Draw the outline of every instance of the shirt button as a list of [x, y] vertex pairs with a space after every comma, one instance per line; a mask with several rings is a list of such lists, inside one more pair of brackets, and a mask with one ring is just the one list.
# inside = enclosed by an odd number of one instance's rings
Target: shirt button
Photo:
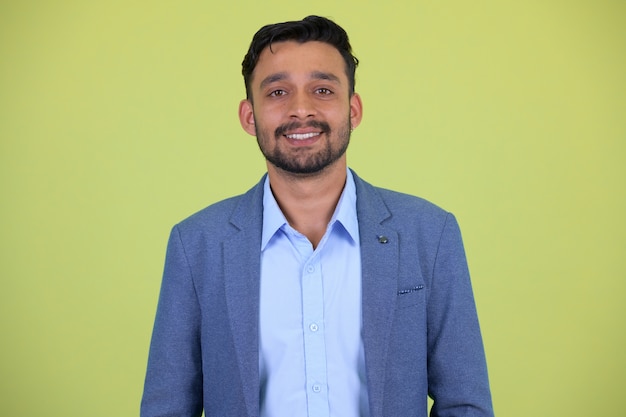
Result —
[[309, 327], [310, 331], [315, 332], [317, 332], [319, 330], [319, 326], [315, 323], [311, 323]]
[[317, 384], [314, 384], [312, 387], [312, 391], [316, 393], [319, 393], [321, 390], [321, 386]]
[[311, 265], [309, 265], [308, 267], [307, 265], [306, 272], [309, 273], [313, 273], [315, 271], [315, 267]]

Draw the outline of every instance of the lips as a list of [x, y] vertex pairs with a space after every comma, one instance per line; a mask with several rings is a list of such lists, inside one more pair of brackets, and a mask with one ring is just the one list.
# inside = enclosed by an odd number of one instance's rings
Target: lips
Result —
[[282, 125], [276, 128], [275, 132], [275, 136], [277, 139], [283, 136], [289, 139], [299, 141], [315, 138], [322, 134], [329, 134], [331, 129], [327, 122], [313, 120], [306, 123], [294, 122]]
[[320, 135], [322, 133], [320, 132], [310, 132], [308, 133], [299, 133], [285, 134], [286, 137], [290, 139], [299, 140], [304, 140], [312, 138]]

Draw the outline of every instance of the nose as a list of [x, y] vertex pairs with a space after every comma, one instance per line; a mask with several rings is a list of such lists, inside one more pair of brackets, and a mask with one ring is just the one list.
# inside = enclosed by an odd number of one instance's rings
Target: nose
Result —
[[303, 91], [301, 92], [296, 92], [292, 93], [292, 98], [290, 102], [290, 117], [295, 118], [302, 119], [306, 119], [315, 116], [317, 112], [314, 100], [308, 93]]

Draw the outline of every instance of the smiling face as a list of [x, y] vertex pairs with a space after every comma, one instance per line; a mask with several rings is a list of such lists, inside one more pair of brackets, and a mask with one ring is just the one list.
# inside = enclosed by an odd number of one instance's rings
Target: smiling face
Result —
[[315, 174], [333, 166], [346, 167], [345, 152], [349, 142], [351, 129], [359, 125], [362, 114], [362, 105], [358, 94], [350, 95], [348, 79], [345, 70], [345, 62], [339, 52], [331, 45], [315, 41], [301, 43], [286, 41], [273, 44], [261, 53], [252, 77], [250, 98], [241, 102], [239, 110], [240, 121], [244, 130], [257, 137], [257, 142], [268, 163], [268, 170], [278, 169], [291, 174]]

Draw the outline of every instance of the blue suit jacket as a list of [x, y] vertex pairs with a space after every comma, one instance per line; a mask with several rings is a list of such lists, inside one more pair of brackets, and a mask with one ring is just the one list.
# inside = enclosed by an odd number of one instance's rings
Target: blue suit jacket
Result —
[[[354, 175], [357, 193], [357, 207], [362, 253], [362, 329], [371, 417], [427, 416], [427, 394], [434, 399], [432, 417], [493, 416], [483, 346], [460, 232], [454, 216], [421, 199], [374, 187]], [[170, 236], [161, 291], [152, 339], [141, 411], [143, 417], [170, 416], [200, 416], [203, 408], [207, 417], [259, 416], [258, 338], [260, 255], [262, 223], [263, 180], [245, 194], [217, 203], [197, 213], [174, 227]]]

